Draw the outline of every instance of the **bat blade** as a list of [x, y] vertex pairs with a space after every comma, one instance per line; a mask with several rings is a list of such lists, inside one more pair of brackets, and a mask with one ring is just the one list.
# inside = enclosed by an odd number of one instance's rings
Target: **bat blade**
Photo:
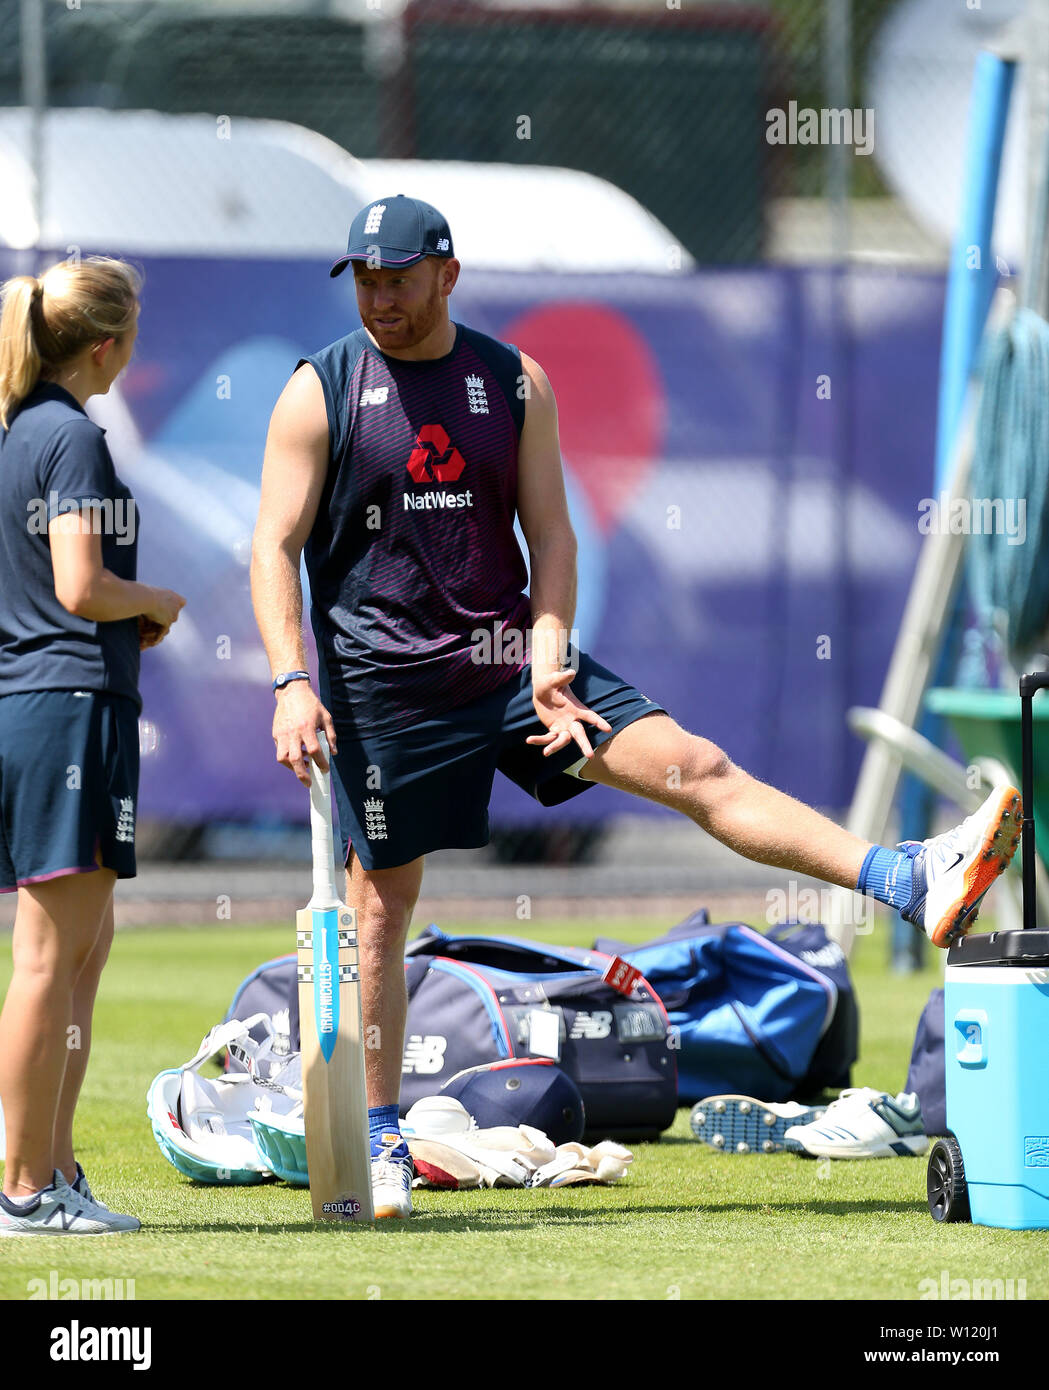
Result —
[[329, 908], [305, 907], [296, 914], [303, 1097], [307, 1156], [313, 1213], [316, 1220], [366, 1222], [374, 1219], [372, 1198], [356, 922], [356, 914], [341, 903]]

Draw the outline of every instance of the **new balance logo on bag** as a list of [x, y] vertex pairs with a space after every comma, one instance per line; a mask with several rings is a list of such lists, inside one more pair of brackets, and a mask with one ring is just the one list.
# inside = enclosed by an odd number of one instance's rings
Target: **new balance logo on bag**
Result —
[[443, 1070], [448, 1039], [440, 1035], [428, 1035], [422, 1036], [415, 1034], [406, 1038], [402, 1064], [402, 1074], [437, 1074]]
[[577, 1012], [569, 1035], [571, 1039], [600, 1040], [608, 1037], [611, 1031], [613, 1016], [611, 1012], [601, 1010], [590, 1013], [583, 1011]]

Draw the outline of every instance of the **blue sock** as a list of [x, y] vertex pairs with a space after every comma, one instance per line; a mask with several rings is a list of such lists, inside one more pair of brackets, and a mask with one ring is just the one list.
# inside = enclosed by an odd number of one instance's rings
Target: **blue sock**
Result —
[[369, 1131], [369, 1139], [373, 1140], [381, 1137], [383, 1133], [392, 1131], [399, 1133], [399, 1106], [395, 1105], [373, 1107], [368, 1109]]
[[905, 851], [875, 846], [868, 852], [861, 869], [857, 886], [858, 891], [871, 896], [881, 903], [898, 909], [906, 907], [912, 894], [912, 859]]

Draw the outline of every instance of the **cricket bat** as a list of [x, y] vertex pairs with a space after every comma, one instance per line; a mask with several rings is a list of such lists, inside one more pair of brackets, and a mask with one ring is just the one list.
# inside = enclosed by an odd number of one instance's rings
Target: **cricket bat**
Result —
[[[308, 905], [296, 913], [302, 1078], [307, 1161], [313, 1212], [315, 1220], [372, 1221], [373, 1215], [356, 916], [339, 898], [336, 887], [329, 775], [311, 763], [311, 819], [314, 893]], [[331, 758], [324, 733], [318, 733], [323, 753]]]

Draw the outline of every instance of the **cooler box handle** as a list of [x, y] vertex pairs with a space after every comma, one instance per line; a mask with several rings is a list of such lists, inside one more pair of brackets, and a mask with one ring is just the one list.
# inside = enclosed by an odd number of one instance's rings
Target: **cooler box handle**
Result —
[[1021, 787], [1023, 803], [1023, 819], [1021, 831], [1023, 890], [1023, 928], [1034, 929], [1036, 912], [1035, 863], [1036, 847], [1033, 814], [1033, 736], [1032, 697], [1037, 690], [1049, 687], [1049, 671], [1022, 674], [1019, 679], [1019, 690], [1021, 701]]
[[955, 1014], [954, 1019], [956, 1051], [954, 1056], [961, 1066], [969, 1068], [983, 1067], [987, 1065], [987, 1015], [985, 1011], [976, 1009], [963, 1009]]

